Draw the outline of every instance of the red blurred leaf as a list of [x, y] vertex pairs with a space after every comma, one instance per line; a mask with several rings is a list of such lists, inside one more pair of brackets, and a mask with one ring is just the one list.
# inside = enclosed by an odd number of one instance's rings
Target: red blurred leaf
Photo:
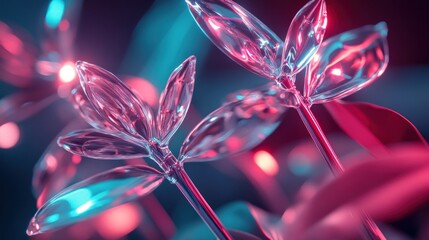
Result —
[[403, 217], [429, 200], [429, 168], [426, 167], [421, 169], [417, 170], [398, 179], [387, 183], [383, 186], [372, 193], [370, 193], [363, 197], [356, 205], [366, 210], [375, 219], [385, 220], [388, 221], [397, 220]]
[[388, 150], [389, 145], [406, 142], [417, 142], [427, 146], [427, 143], [414, 125], [404, 117], [398, 113], [390, 109], [367, 103], [347, 103], [340, 101], [332, 101], [324, 105], [341, 129], [362, 146], [371, 152], [378, 150]]
[[367, 210], [370, 215], [374, 215], [379, 219], [389, 219], [392, 213], [399, 213], [403, 214], [410, 210], [423, 200], [427, 200], [429, 196], [429, 153], [428, 148], [414, 145], [409, 145], [396, 148], [384, 154], [378, 154], [378, 159], [371, 161], [371, 156], [356, 156], [360, 163], [350, 168], [343, 174], [319, 190], [314, 197], [307, 202], [300, 212], [294, 224], [295, 231], [299, 232], [304, 231], [336, 210], [341, 208], [350, 204], [358, 204], [351, 206], [358, 207]]

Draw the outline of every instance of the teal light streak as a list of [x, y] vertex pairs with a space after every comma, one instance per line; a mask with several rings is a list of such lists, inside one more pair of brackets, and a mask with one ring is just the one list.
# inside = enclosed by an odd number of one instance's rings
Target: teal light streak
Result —
[[52, 215], [47, 217], [45, 221], [49, 223], [53, 223], [59, 220], [60, 215], [58, 214], [54, 214]]
[[77, 214], [81, 214], [85, 212], [90, 209], [93, 205], [94, 204], [93, 201], [89, 201], [84, 204], [80, 206], [75, 210]]
[[45, 22], [48, 27], [52, 29], [57, 28], [61, 21], [63, 17], [65, 8], [65, 4], [64, 0], [52, 0], [49, 5], [48, 8], [45, 19]]

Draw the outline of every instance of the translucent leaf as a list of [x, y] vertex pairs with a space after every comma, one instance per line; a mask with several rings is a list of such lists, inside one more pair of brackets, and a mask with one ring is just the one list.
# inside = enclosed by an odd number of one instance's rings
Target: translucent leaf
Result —
[[253, 89], [242, 89], [232, 93], [228, 95], [225, 99], [224, 103], [228, 103], [242, 100], [246, 98], [250, 99], [259, 96], [260, 94], [264, 95], [268, 94], [274, 96], [274, 95], [278, 97], [278, 101], [281, 105], [280, 110], [286, 107], [290, 107], [295, 108], [299, 106], [298, 100], [293, 93], [284, 88], [280, 88], [276, 82], [270, 82]]
[[388, 61], [387, 28], [386, 23], [382, 22], [376, 25], [365, 26], [339, 35], [329, 39], [323, 43], [320, 49], [308, 66], [306, 75], [306, 82], [304, 88], [304, 95], [309, 98], [312, 103], [321, 103], [344, 97], [353, 93], [368, 85], [378, 78], [385, 71]]
[[283, 43], [271, 30], [245, 9], [232, 1], [206, 0], [187, 0], [190, 11], [197, 23], [203, 31], [216, 46], [228, 56], [245, 68], [254, 72], [268, 79], [274, 79], [279, 75], [281, 54]]
[[220, 159], [226, 156], [251, 149], [263, 141], [269, 135], [274, 131], [279, 124], [286, 109], [279, 101], [278, 92], [269, 90], [265, 91], [256, 91], [237, 101], [228, 103], [224, 105], [210, 114], [198, 124], [188, 136], [184, 142], [180, 153], [182, 161], [207, 161]]
[[77, 86], [76, 88], [72, 90], [71, 97], [71, 102], [72, 102], [75, 109], [79, 112], [81, 117], [89, 124], [95, 128], [100, 129], [110, 129], [114, 130], [115, 128], [106, 121], [108, 120], [103, 119], [94, 109], [91, 103], [90, 103], [81, 86]]
[[125, 166], [104, 172], [67, 188], [50, 200], [40, 208], [32, 219], [27, 229], [27, 234], [31, 236], [62, 227], [94, 216], [106, 210], [111, 208], [133, 200], [137, 198], [148, 194], [161, 184], [164, 177], [161, 173], [147, 166]]
[[327, 20], [326, 5], [324, 0], [312, 0], [303, 7], [295, 16], [289, 28], [285, 41], [282, 57], [282, 70], [283, 74], [289, 74], [293, 75], [296, 74], [304, 68], [310, 61], [316, 53], [322, 43], [327, 24]]
[[406, 142], [415, 142], [422, 143], [422, 145], [428, 145], [416, 127], [407, 119], [398, 113], [392, 110], [368, 103], [349, 103], [334, 101], [324, 105], [340, 128], [353, 139], [370, 152], [386, 150], [393, 145]]
[[177, 68], [172, 73], [168, 81], [165, 89], [161, 96], [157, 118], [157, 123], [158, 133], [161, 141], [166, 144], [184, 120], [192, 98], [194, 86], [194, 82], [196, 58], [192, 56], [186, 60]]
[[37, 198], [37, 206], [39, 207], [49, 199], [53, 194], [57, 193], [65, 187], [70, 180], [74, 177], [77, 168], [77, 164], [81, 161], [79, 156], [79, 161], [73, 161], [75, 159], [72, 154], [69, 153], [60, 148], [56, 144], [48, 148], [48, 149], [35, 165], [33, 172], [33, 189], [34, 193]]
[[148, 150], [143, 146], [136, 143], [126, 135], [119, 135], [119, 133], [115, 135], [113, 133], [99, 130], [87, 129], [89, 130], [83, 130], [70, 133], [58, 139], [58, 144], [71, 153], [97, 159], [128, 159], [148, 156], [149, 154]]
[[[33, 192], [37, 199], [37, 206], [39, 207], [55, 194], [65, 188], [75, 176], [77, 168], [81, 161], [81, 157], [76, 155], [71, 154], [58, 146], [57, 141], [55, 136], [43, 154], [35, 165], [33, 171], [32, 186], [33, 184]], [[72, 130], [87, 124], [80, 119], [73, 120], [58, 134], [61, 135], [67, 133]]]
[[83, 62], [78, 62], [76, 66], [81, 82], [82, 87], [93, 106], [100, 116], [107, 120], [109, 124], [119, 131], [137, 138], [148, 140], [152, 137], [153, 116], [150, 107], [139, 99], [129, 88], [111, 73], [97, 66]]

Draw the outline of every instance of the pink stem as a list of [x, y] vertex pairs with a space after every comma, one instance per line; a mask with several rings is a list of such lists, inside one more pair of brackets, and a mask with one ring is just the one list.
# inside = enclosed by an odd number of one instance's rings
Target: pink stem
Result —
[[218, 239], [227, 240], [232, 240], [232, 238], [207, 202], [205, 200], [193, 183], [183, 168], [184, 167], [175, 167], [171, 169], [174, 172], [170, 176], [174, 178], [176, 182], [175, 183], [176, 185], [192, 206], [202, 219], [207, 225], [213, 233]]
[[[311, 111], [308, 103], [303, 99], [302, 95], [298, 93], [295, 94], [299, 102], [299, 106], [297, 110], [307, 129], [312, 138], [331, 170], [336, 177], [344, 172], [344, 168], [323, 131], [316, 118]], [[384, 240], [386, 239], [382, 232], [371, 218], [365, 212], [361, 210], [360, 212], [360, 216], [364, 229], [364, 233], [367, 239], [376, 240]], [[281, 82], [287, 89], [296, 91], [292, 81], [288, 78]]]

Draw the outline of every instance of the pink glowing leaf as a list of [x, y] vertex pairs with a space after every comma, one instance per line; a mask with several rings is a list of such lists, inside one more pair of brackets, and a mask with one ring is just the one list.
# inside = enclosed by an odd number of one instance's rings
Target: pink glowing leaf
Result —
[[97, 159], [128, 159], [148, 156], [149, 152], [145, 146], [137, 143], [132, 139], [123, 134], [118, 133], [114, 134], [107, 131], [89, 129], [87, 130], [83, 130], [70, 133], [58, 139], [58, 144], [63, 148], [71, 153]]
[[89, 100], [94, 108], [99, 114], [105, 120], [118, 131], [119, 131], [137, 138], [148, 140], [152, 137], [153, 118], [150, 106], [146, 103], [141, 101], [129, 88], [111, 73], [95, 65], [79, 61], [76, 65], [78, 71], [82, 86]]
[[229, 57], [247, 69], [252, 71], [268, 79], [274, 79], [279, 75], [281, 54], [283, 43], [271, 30], [245, 9], [232, 1], [200, 0], [186, 0], [191, 13], [200, 27], [214, 44]]
[[285, 40], [282, 58], [282, 70], [283, 74], [293, 75], [296, 74], [304, 68], [310, 61], [316, 53], [322, 43], [327, 24], [327, 20], [326, 5], [324, 0], [312, 0], [303, 7], [295, 16], [290, 26]]
[[194, 86], [195, 68], [196, 60], [194, 56], [192, 56], [186, 60], [177, 68], [172, 73], [168, 81], [165, 89], [161, 96], [157, 118], [157, 125], [159, 137], [163, 144], [167, 144], [171, 137], [180, 126], [184, 119], [191, 102]]
[[[373, 218], [388, 222], [405, 218], [420, 208], [425, 206], [429, 200], [429, 167], [426, 167], [406, 175], [396, 180], [387, 183], [375, 191], [369, 193], [357, 202], [356, 206], [366, 210]], [[428, 161], [429, 157], [425, 159]]]
[[286, 107], [283, 106], [278, 95], [280, 92], [271, 88], [264, 91], [255, 91], [240, 100], [231, 102], [224, 105], [210, 114], [197, 125], [185, 140], [180, 153], [182, 161], [207, 161], [220, 159], [227, 156], [251, 149], [260, 143], [276, 129], [286, 111]]
[[106, 120], [101, 117], [94, 109], [91, 103], [90, 103], [81, 86], [77, 86], [76, 88], [72, 90], [71, 97], [71, 103], [72, 101], [74, 107], [80, 114], [83, 119], [89, 124], [95, 128], [100, 129], [108, 129], [115, 130], [115, 128]]
[[0, 22], [0, 79], [8, 83], [21, 88], [30, 86], [34, 81], [33, 75], [34, 73], [34, 64], [36, 61], [36, 52], [35, 48], [28, 38], [15, 29], [13, 29], [7, 24], [1, 21]]
[[69, 187], [55, 196], [40, 208], [32, 219], [27, 229], [27, 234], [31, 236], [46, 232], [90, 218], [106, 210], [128, 202], [148, 194], [161, 184], [164, 178], [162, 174], [156, 170], [147, 166], [125, 166], [101, 173]]
[[[294, 223], [295, 230], [301, 232], [305, 232], [312, 226], [336, 210], [342, 207], [347, 206], [351, 207], [364, 206], [366, 211], [371, 215], [383, 213], [377, 216], [378, 219], [393, 220], [386, 218], [392, 214], [402, 212], [408, 210], [414, 200], [421, 199], [428, 199], [429, 194], [427, 190], [429, 179], [427, 178], [429, 170], [429, 152], [426, 147], [408, 145], [398, 147], [387, 153], [379, 154], [376, 160], [366, 154], [353, 157], [360, 163], [351, 168], [331, 182], [321, 188], [302, 208], [296, 216]], [[371, 199], [376, 200], [384, 199], [382, 201], [373, 201], [371, 206], [363, 204], [368, 198], [375, 195], [379, 197]], [[385, 192], [386, 188], [390, 187], [394, 186], [395, 191]], [[409, 199], [406, 201], [395, 201], [400, 199]], [[404, 191], [408, 194], [404, 197]], [[424, 171], [424, 175], [420, 174]], [[421, 188], [424, 184], [425, 188]], [[340, 192], [344, 194], [337, 194]]]
[[347, 134], [361, 145], [371, 152], [382, 149], [387, 150], [389, 146], [400, 143], [409, 142], [416, 142], [425, 145], [427, 144], [423, 137], [414, 125], [408, 120], [395, 111], [375, 105], [367, 103], [349, 103], [335, 101], [325, 104], [325, 106], [335, 121], [346, 134]]
[[386, 23], [382, 22], [376, 25], [366, 26], [347, 32], [341, 34], [325, 41], [307, 68], [306, 79], [304, 90], [304, 95], [313, 103], [321, 103], [345, 97], [367, 86], [379, 77], [386, 69], [389, 57], [388, 53], [387, 36], [387, 28]]

